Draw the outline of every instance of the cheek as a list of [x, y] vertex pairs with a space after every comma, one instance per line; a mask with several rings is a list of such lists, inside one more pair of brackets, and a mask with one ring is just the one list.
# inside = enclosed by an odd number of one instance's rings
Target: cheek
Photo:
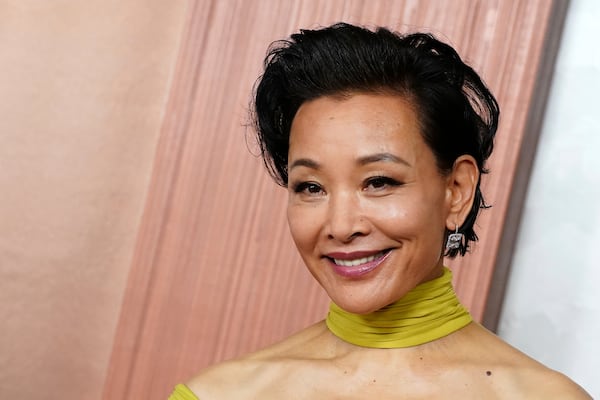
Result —
[[419, 213], [418, 206], [417, 208], [418, 202], [408, 198], [392, 197], [384, 198], [374, 199], [368, 202], [368, 205], [364, 208], [370, 219], [378, 222], [378, 224], [397, 226], [397, 227], [411, 225], [415, 224], [415, 216]]
[[414, 207], [410, 204], [405, 201], [388, 201], [381, 204], [377, 204], [373, 213], [373, 214], [377, 215], [379, 220], [384, 221], [400, 221], [411, 222], [409, 216], [414, 215]]
[[295, 243], [299, 250], [310, 245], [311, 243], [315, 241], [318, 235], [318, 230], [314, 215], [305, 208], [296, 206], [288, 206], [287, 213], [288, 227], [289, 225], [290, 232]]
[[442, 211], [438, 203], [430, 198], [416, 196], [412, 198], [392, 199], [376, 204], [372, 204], [370, 208], [370, 215], [380, 228], [390, 236], [395, 236], [399, 239], [417, 236], [427, 233], [427, 237], [433, 238], [429, 235], [435, 231], [443, 232], [445, 224], [440, 211]]

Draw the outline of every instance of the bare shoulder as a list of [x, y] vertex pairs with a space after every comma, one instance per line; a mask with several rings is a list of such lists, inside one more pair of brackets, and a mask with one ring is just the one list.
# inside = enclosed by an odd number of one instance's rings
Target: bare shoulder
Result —
[[520, 368], [515, 371], [517, 375], [514, 378], [516, 382], [515, 386], [521, 394], [523, 398], [551, 400], [552, 399], [577, 399], [588, 400], [592, 398], [585, 390], [566, 376], [559, 372], [555, 371], [543, 366], [530, 368]]
[[201, 371], [185, 384], [196, 394], [199, 399], [204, 400], [231, 398], [255, 398], [260, 393], [269, 392], [270, 395], [276, 395], [273, 391], [273, 382], [278, 382], [280, 374], [286, 375], [294, 361], [310, 358], [312, 349], [318, 350], [320, 337], [324, 331], [323, 324], [316, 324], [280, 342], [251, 354], [236, 359], [223, 362], [207, 368]]
[[250, 398], [249, 394], [257, 391], [266, 372], [265, 363], [260, 361], [247, 359], [238, 359], [221, 363], [210, 367], [202, 371], [188, 382], [187, 385], [196, 395], [199, 399], [204, 400], [231, 398]]
[[502, 398], [544, 400], [561, 399], [588, 400], [592, 398], [583, 388], [561, 373], [550, 369], [540, 364], [541, 365], [516, 365], [509, 371], [505, 375], [505, 379], [500, 380], [496, 389], [503, 394]]
[[[475, 348], [479, 349], [481, 354], [486, 354], [478, 360], [496, 367], [485, 372], [496, 380], [495, 390], [499, 398], [555, 399], [592, 399], [586, 391], [565, 375], [549, 368], [515, 348], [481, 326], [474, 325], [472, 331], [471, 351]], [[477, 342], [477, 347], [473, 346]]]
[[430, 398], [551, 399], [592, 399], [583, 389], [564, 375], [550, 369], [511, 346], [481, 326], [473, 325], [436, 343], [432, 343], [420, 348], [386, 352], [370, 349], [353, 348], [352, 352], [336, 352], [336, 346], [344, 346], [339, 343], [331, 347], [331, 335], [323, 323], [318, 323], [274, 345], [235, 360], [224, 362], [205, 369], [186, 384], [201, 400], [226, 399], [256, 399], [308, 398], [315, 399], [346, 398], [363, 398], [366, 392], [381, 399], [398, 398], [398, 393], [404, 393], [405, 398], [423, 398], [423, 388], [427, 388]]

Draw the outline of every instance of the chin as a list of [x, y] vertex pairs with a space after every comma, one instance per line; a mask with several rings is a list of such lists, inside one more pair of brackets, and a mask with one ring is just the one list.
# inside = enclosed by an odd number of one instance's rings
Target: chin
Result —
[[331, 296], [330, 297], [334, 303], [345, 311], [355, 314], [369, 314], [378, 310], [394, 302], [396, 299], [386, 300], [379, 296], [374, 297], [371, 295], [372, 291], [369, 294], [364, 296], [358, 293], [351, 293], [339, 294]]

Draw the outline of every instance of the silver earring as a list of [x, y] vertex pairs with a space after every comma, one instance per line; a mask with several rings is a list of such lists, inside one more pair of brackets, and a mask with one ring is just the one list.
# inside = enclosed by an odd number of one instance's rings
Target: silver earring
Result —
[[458, 232], [458, 227], [455, 223], [455, 233], [452, 233], [448, 235], [446, 246], [446, 249], [450, 250], [453, 249], [457, 249], [461, 246], [463, 234]]

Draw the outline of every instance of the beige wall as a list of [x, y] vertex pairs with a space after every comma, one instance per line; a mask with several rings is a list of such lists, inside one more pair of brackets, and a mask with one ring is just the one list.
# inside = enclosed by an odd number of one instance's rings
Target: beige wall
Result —
[[170, 77], [173, 70], [186, 10], [186, 1], [134, 0], [39, 1], [3, 0], [0, 6], [0, 217], [0, 399], [98, 399], [101, 395], [137, 230], [143, 208]]

